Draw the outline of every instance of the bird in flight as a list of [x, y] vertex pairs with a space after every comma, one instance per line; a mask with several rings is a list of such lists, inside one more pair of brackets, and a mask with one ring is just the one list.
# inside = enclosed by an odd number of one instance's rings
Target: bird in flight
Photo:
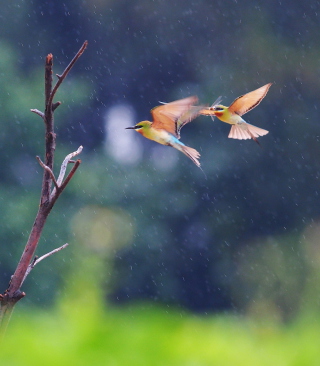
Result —
[[224, 106], [220, 104], [221, 98], [218, 99], [211, 107], [207, 107], [201, 110], [200, 114], [214, 117], [214, 116], [218, 117], [222, 121], [231, 124], [232, 126], [228, 137], [236, 139], [252, 139], [259, 144], [257, 137], [266, 135], [269, 131], [263, 129], [252, 125], [246, 122], [241, 116], [248, 112], [257, 106], [266, 95], [272, 83], [268, 83], [260, 88], [238, 97], [233, 102], [229, 107]]
[[175, 148], [183, 153], [191, 159], [197, 166], [201, 168], [200, 161], [199, 163], [200, 153], [196, 150], [187, 146], [180, 141], [180, 131], [183, 126], [191, 121], [199, 115], [204, 106], [199, 105], [195, 105], [198, 101], [197, 96], [192, 96], [175, 101], [169, 103], [165, 103], [152, 109], [151, 113], [153, 121], [141, 121], [132, 127], [128, 127], [125, 129], [133, 129], [148, 139], [155, 141], [163, 145], [167, 145]]

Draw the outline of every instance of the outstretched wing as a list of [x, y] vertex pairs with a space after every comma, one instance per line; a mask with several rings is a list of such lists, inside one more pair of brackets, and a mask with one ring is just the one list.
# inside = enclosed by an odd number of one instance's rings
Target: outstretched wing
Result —
[[179, 139], [180, 137], [180, 131], [182, 127], [186, 124], [190, 122], [198, 116], [200, 115], [200, 111], [203, 110], [204, 106], [202, 105], [198, 105], [196, 106], [192, 106], [183, 114], [178, 118], [176, 125], [177, 133]]
[[164, 129], [178, 138], [179, 138], [179, 132], [183, 125], [189, 122], [200, 113], [194, 105], [198, 102], [198, 98], [196, 96], [192, 96], [182, 99], [159, 106], [152, 109], [151, 112], [153, 118], [153, 122], [152, 127], [159, 129]]
[[236, 99], [234, 101], [229, 107], [229, 111], [237, 114], [241, 116], [256, 107], [266, 95], [268, 91], [272, 84], [273, 83], [269, 83], [257, 89], [239, 97]]

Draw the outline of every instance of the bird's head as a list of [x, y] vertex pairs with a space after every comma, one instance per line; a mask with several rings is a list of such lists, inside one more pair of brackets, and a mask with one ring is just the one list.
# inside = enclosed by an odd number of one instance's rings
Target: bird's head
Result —
[[210, 107], [207, 107], [201, 110], [199, 114], [211, 116], [211, 117], [213, 120], [215, 115], [216, 116], [219, 118], [225, 114], [227, 111], [228, 109], [229, 108], [220, 104], [222, 99], [221, 95]]
[[214, 105], [208, 109], [211, 111], [213, 111], [214, 115], [218, 117], [222, 116], [227, 111], [228, 107], [218, 104], [219, 105]]
[[152, 123], [149, 121], [142, 121], [136, 124], [137, 125], [130, 127], [125, 128], [127, 129], [133, 129], [140, 133], [140, 134], [144, 135], [144, 132], [150, 128]]

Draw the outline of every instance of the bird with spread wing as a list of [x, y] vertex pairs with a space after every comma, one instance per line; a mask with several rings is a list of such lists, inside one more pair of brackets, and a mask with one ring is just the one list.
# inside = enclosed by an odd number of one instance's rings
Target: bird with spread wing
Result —
[[198, 116], [200, 112], [205, 106], [195, 105], [198, 101], [197, 96], [191, 96], [186, 98], [175, 101], [169, 103], [165, 103], [152, 109], [151, 111], [153, 122], [147, 121], [141, 121], [132, 127], [128, 127], [125, 129], [133, 129], [145, 137], [164, 145], [172, 146], [186, 155], [200, 168], [199, 156], [200, 158], [200, 153], [196, 150], [183, 144], [180, 140], [180, 131], [183, 126], [191, 121]]
[[201, 110], [199, 114], [210, 116], [216, 116], [222, 121], [231, 124], [232, 126], [228, 137], [236, 139], [252, 139], [258, 143], [257, 137], [266, 135], [269, 131], [263, 129], [252, 125], [246, 122], [241, 116], [248, 112], [257, 106], [266, 95], [272, 84], [271, 82], [255, 90], [241, 96], [234, 100], [234, 102], [228, 107], [219, 104], [222, 98], [219, 98], [211, 107], [207, 107]]

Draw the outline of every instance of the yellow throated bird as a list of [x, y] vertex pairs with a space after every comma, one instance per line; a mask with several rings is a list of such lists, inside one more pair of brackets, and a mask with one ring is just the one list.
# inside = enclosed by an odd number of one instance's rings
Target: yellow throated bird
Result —
[[147, 121], [141, 121], [132, 127], [128, 127], [125, 129], [133, 129], [145, 137], [164, 145], [172, 146], [186, 155], [200, 168], [199, 156], [200, 158], [200, 153], [196, 150], [183, 144], [183, 143], [179, 141], [180, 137], [180, 131], [183, 126], [191, 121], [198, 116], [200, 111], [205, 107], [203, 106], [194, 106], [198, 101], [197, 96], [191, 96], [186, 98], [158, 106], [152, 109], [151, 111], [153, 122]]
[[228, 107], [219, 104], [221, 99], [220, 97], [211, 107], [204, 108], [199, 114], [219, 117], [218, 118], [222, 121], [231, 124], [232, 126], [228, 137], [236, 139], [251, 139], [251, 138], [259, 144], [257, 137], [266, 135], [269, 131], [259, 128], [248, 123], [240, 117], [256, 107], [266, 95], [272, 83], [269, 83], [257, 89], [239, 97], [233, 101], [233, 103]]

